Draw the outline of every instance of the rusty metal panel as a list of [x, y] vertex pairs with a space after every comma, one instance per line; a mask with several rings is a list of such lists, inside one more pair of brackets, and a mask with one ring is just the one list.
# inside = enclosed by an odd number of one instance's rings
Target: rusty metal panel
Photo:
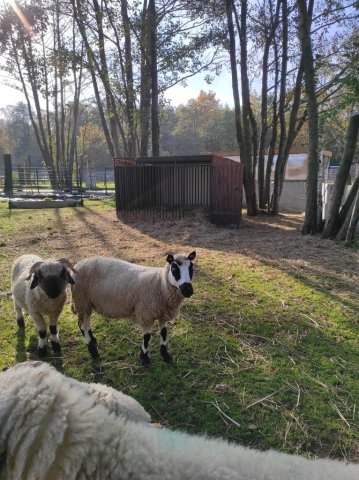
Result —
[[242, 209], [243, 175], [243, 164], [234, 162], [228, 165], [220, 161], [211, 167], [211, 200], [210, 219], [211, 223], [223, 225], [235, 225], [239, 227], [241, 217]]

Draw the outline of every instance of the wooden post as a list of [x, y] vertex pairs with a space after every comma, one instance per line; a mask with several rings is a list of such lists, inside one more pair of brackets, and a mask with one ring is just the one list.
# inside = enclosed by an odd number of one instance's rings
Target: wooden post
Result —
[[4, 186], [4, 193], [9, 196], [13, 194], [13, 187], [12, 170], [11, 155], [9, 154], [4, 154], [4, 169], [5, 173]]

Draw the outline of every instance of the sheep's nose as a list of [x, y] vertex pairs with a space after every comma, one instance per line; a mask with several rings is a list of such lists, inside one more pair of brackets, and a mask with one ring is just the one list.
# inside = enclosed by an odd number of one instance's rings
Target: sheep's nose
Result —
[[193, 294], [193, 288], [191, 283], [187, 283], [187, 282], [180, 285], [179, 288], [183, 296], [189, 298], [187, 297], [191, 297]]

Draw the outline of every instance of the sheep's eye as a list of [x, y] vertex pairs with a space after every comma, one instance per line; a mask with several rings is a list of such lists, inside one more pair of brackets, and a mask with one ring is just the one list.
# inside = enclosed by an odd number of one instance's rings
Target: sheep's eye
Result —
[[172, 263], [171, 268], [171, 270], [172, 274], [176, 281], [178, 281], [180, 279], [181, 275], [179, 266], [175, 263]]

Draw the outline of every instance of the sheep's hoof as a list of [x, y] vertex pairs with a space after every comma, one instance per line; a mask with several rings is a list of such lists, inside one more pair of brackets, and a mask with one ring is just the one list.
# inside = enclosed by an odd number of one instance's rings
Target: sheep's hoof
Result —
[[168, 353], [167, 348], [165, 345], [161, 345], [160, 349], [160, 353], [163, 359], [166, 363], [172, 363], [173, 361], [173, 360], [172, 356]]
[[38, 357], [43, 358], [47, 356], [47, 346], [42, 346], [44, 347], [38, 347], [37, 354], [38, 352]]
[[90, 353], [93, 358], [98, 358], [99, 356], [97, 346], [93, 341], [90, 341], [87, 345], [89, 353]]
[[151, 363], [151, 360], [148, 354], [149, 353], [144, 353], [141, 349], [140, 358], [143, 366], [148, 365]]
[[55, 341], [51, 341], [51, 345], [54, 353], [61, 353], [61, 347], [60, 343]]
[[25, 327], [24, 317], [22, 316], [16, 319], [18, 327], [22, 329], [22, 328], [26, 328]]

